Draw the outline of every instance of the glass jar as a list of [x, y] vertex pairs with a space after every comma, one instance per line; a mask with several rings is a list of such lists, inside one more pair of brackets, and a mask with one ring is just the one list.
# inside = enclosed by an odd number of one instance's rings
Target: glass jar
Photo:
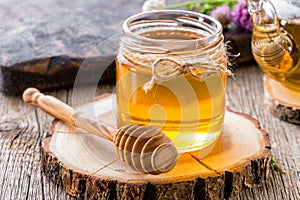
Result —
[[268, 76], [277, 81], [278, 81], [283, 85], [293, 90], [300, 91], [300, 5], [299, 1], [275, 0], [248, 0], [248, 4], [249, 10], [252, 15], [253, 23], [252, 39], [251, 44], [252, 53], [259, 66]]
[[226, 77], [231, 73], [227, 68], [227, 59], [226, 46], [223, 42], [222, 25], [215, 19], [203, 14], [180, 10], [160, 10], [140, 13], [129, 18], [123, 23], [123, 33], [116, 61], [117, 66], [116, 71], [117, 121], [118, 127], [132, 123], [151, 125], [159, 128], [171, 138], [179, 152], [185, 152], [197, 150], [203, 150], [200, 157], [204, 157], [209, 152], [222, 133], [225, 105]]

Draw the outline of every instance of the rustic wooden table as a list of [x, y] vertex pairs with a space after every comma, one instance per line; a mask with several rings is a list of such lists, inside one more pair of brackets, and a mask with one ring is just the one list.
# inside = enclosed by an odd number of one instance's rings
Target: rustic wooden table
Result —
[[[64, 191], [62, 187], [55, 184], [46, 177], [41, 170], [41, 148], [42, 140], [47, 136], [47, 132], [53, 118], [43, 112], [39, 109], [26, 105], [22, 100], [20, 96], [6, 96], [0, 93], [1, 110], [0, 111], [0, 199], [75, 199]], [[227, 101], [227, 106], [234, 111], [243, 112], [250, 115], [259, 120], [262, 128], [268, 132], [272, 146], [272, 153], [280, 167], [280, 171], [272, 167], [270, 173], [268, 181], [259, 186], [246, 190], [232, 199], [260, 199], [264, 200], [269, 199], [275, 200], [290, 199], [300, 200], [300, 126], [281, 121], [270, 114], [264, 102], [264, 95], [262, 79], [262, 73], [257, 66], [252, 64], [239, 67], [236, 71], [235, 80], [231, 79], [228, 80]], [[57, 97], [68, 103], [72, 100], [72, 89], [63, 89], [47, 93]], [[107, 92], [112, 92], [114, 87], [111, 83], [98, 87], [97, 95]], [[73, 99], [73, 105], [84, 103], [86, 88], [82, 88], [82, 94]]]

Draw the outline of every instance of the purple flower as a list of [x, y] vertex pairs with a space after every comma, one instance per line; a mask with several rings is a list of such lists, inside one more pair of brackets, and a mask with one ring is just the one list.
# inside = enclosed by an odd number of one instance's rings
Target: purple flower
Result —
[[223, 26], [224, 27], [226, 27], [230, 22], [230, 10], [229, 5], [225, 4], [227, 5], [222, 5], [217, 7], [210, 12], [210, 16], [211, 16], [217, 19]]
[[241, 0], [237, 2], [239, 3], [233, 7], [230, 13], [231, 20], [242, 29], [247, 31], [251, 31], [252, 29], [252, 18], [249, 13], [248, 11], [246, 2]]

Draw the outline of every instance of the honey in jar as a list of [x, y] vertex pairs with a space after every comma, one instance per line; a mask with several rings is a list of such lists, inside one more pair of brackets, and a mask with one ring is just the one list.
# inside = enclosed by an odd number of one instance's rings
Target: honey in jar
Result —
[[299, 57], [300, 47], [300, 3], [280, 0], [272, 0], [272, 2], [268, 0], [264, 1], [260, 0], [248, 0], [249, 2], [250, 10], [253, 16], [253, 23], [252, 44], [251, 42], [253, 56], [262, 70], [269, 76], [284, 85], [292, 89], [300, 91], [300, 61]]
[[117, 116], [118, 126], [133, 123], [150, 125], [160, 128], [166, 135], [172, 139], [179, 153], [203, 149], [202, 157], [208, 153], [222, 133], [224, 114], [226, 83], [226, 78], [229, 72], [227, 68], [227, 57], [223, 42], [222, 29], [220, 23], [206, 15], [185, 11], [169, 11], [153, 11], [136, 15], [128, 19], [123, 26], [124, 31], [116, 61], [117, 66], [116, 70], [117, 78], [116, 90], [117, 100]]

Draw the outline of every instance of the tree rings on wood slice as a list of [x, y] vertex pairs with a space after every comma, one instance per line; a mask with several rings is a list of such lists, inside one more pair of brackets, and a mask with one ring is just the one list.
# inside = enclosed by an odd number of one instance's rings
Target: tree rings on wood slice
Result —
[[300, 124], [300, 91], [293, 90], [284, 86], [277, 81], [271, 78], [266, 75], [264, 75], [264, 81], [265, 97], [271, 113], [278, 118], [282, 120], [296, 124]]
[[[220, 138], [208, 156], [200, 160], [199, 151], [180, 154], [175, 166], [171, 171], [157, 175], [145, 174], [137, 172], [125, 164], [119, 159], [112, 143], [106, 140], [73, 127], [61, 121], [54, 121], [50, 130], [51, 136], [43, 141], [42, 160], [43, 172], [50, 178], [63, 186], [67, 193], [80, 198], [89, 199], [215, 199], [223, 199], [236, 195], [244, 189], [260, 183], [267, 179], [271, 159], [269, 138], [267, 133], [260, 129], [259, 123], [248, 115], [226, 111], [225, 118], [224, 130]], [[91, 116], [96, 114], [97, 118], [115, 126], [114, 111], [114, 95], [100, 97], [94, 102], [78, 107], [82, 111], [87, 113], [92, 112]]]

